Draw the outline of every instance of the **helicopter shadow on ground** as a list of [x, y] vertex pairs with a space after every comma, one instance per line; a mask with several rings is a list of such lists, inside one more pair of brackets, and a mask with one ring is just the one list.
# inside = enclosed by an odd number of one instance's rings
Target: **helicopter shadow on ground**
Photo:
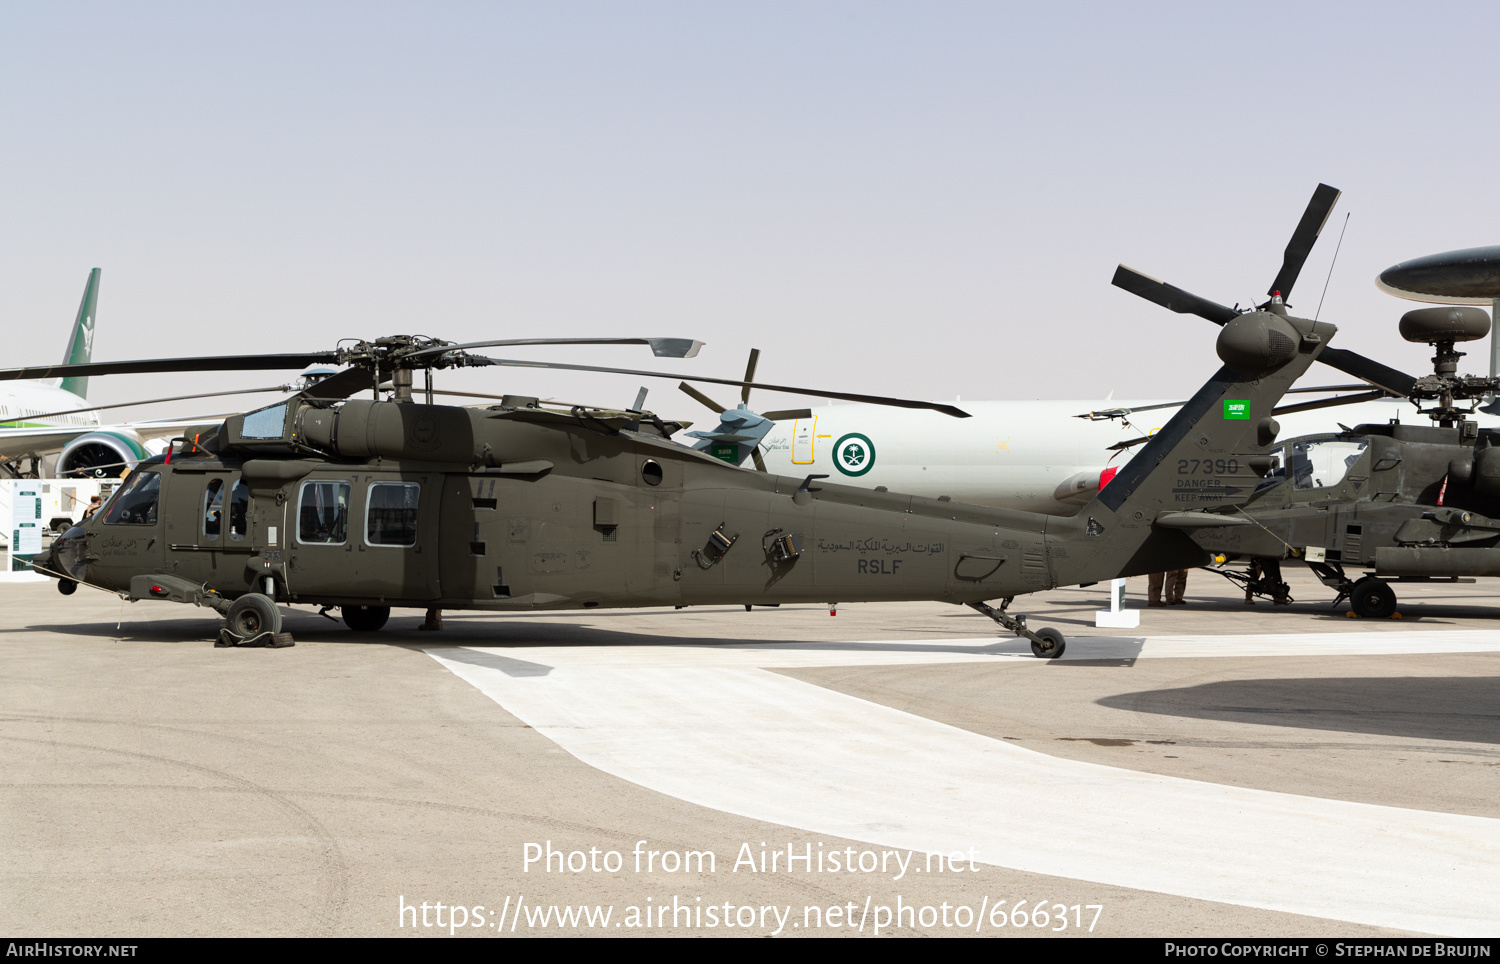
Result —
[[1206, 720], [1445, 741], [1500, 744], [1500, 677], [1451, 677], [1299, 678], [1228, 680], [1182, 688], [1142, 691], [1101, 698], [1098, 705], [1127, 711]]
[[[1244, 605], [1242, 599], [1205, 599], [1188, 599], [1184, 606], [1167, 609], [1171, 611], [1247, 616], [1258, 615], [1270, 619], [1280, 616], [1311, 617], [1321, 621], [1335, 620], [1341, 623], [1359, 618], [1366, 622], [1385, 624], [1394, 621], [1421, 622], [1430, 627], [1458, 625], [1459, 621], [1493, 619], [1500, 615], [1500, 610], [1491, 607], [1433, 602], [1420, 602], [1398, 606], [1399, 620], [1352, 617], [1346, 603], [1333, 608], [1330, 601], [1316, 600], [1294, 602], [1286, 606], [1276, 606], [1268, 600], [1260, 600], [1253, 606]], [[1086, 621], [1061, 615], [1049, 617], [1059, 622], [1074, 622], [1092, 626], [1092, 611]], [[1046, 605], [1064, 608], [1075, 605], [1066, 601], [1045, 600]], [[1142, 606], [1129, 606], [1133, 608], [1147, 610]]]
[[[723, 636], [663, 636], [644, 630], [605, 629], [526, 616], [497, 616], [478, 614], [463, 617], [445, 616], [445, 627], [438, 633], [389, 626], [374, 633], [354, 632], [342, 625], [305, 612], [285, 609], [283, 629], [299, 643], [397, 646], [414, 649], [438, 647], [519, 647], [532, 648], [611, 647], [789, 649], [828, 653], [832, 663], [845, 653], [910, 653], [920, 657], [944, 652], [959, 655], [1031, 656], [1025, 640], [1008, 637], [987, 640], [977, 635], [971, 643], [931, 644], [909, 641], [859, 641]], [[201, 622], [180, 620], [117, 623], [107, 621], [60, 624], [33, 624], [0, 631], [4, 633], [37, 632], [126, 642], [212, 645], [219, 622], [206, 619]]]

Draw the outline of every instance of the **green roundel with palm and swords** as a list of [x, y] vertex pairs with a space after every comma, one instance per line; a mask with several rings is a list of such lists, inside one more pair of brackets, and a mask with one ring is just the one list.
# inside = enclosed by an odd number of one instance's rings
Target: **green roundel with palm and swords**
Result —
[[848, 476], [863, 476], [874, 467], [876, 454], [874, 445], [868, 437], [859, 433], [850, 433], [839, 438], [833, 447], [833, 456], [834, 464], [840, 472]]

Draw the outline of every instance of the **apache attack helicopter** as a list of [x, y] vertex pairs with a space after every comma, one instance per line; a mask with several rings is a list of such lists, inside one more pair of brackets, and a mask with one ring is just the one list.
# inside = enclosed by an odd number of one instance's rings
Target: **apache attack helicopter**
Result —
[[[1336, 590], [1335, 606], [1347, 598], [1355, 615], [1385, 618], [1396, 612], [1397, 598], [1390, 582], [1500, 575], [1500, 433], [1466, 417], [1500, 391], [1500, 377], [1460, 376], [1455, 344], [1485, 338], [1492, 322], [1481, 308], [1462, 306], [1415, 309], [1402, 316], [1399, 330], [1405, 340], [1434, 346], [1433, 374], [1419, 378], [1363, 360], [1342, 367], [1329, 350], [1318, 356], [1373, 385], [1372, 392], [1277, 408], [1272, 415], [1362, 401], [1383, 396], [1409, 399], [1433, 424], [1361, 424], [1343, 431], [1289, 439], [1275, 446], [1259, 463], [1267, 474], [1241, 502], [1200, 512], [1193, 538], [1223, 561], [1250, 560], [1247, 569], [1212, 568], [1243, 586], [1249, 594], [1271, 597], [1278, 605], [1292, 601], [1279, 569], [1283, 558], [1301, 558], [1324, 584]], [[1428, 300], [1488, 301], [1500, 295], [1500, 249], [1472, 249], [1405, 262], [1382, 273], [1381, 287]], [[1114, 283], [1148, 299], [1220, 323], [1239, 315], [1196, 296], [1178, 297], [1141, 282], [1124, 268]], [[1291, 282], [1279, 277], [1268, 310], [1280, 311]], [[1349, 568], [1373, 569], [1356, 580], [1346, 573]]]
[[[458, 344], [401, 336], [309, 354], [147, 360], [2, 371], [0, 379], [126, 372], [293, 368], [332, 363], [350, 367], [288, 398], [177, 440], [167, 454], [141, 463], [102, 511], [56, 540], [33, 564], [70, 593], [81, 583], [132, 599], [158, 599], [209, 607], [226, 617], [219, 642], [288, 644], [278, 604], [338, 606], [351, 630], [377, 631], [395, 607], [521, 611], [622, 607], [930, 600], [969, 605], [1029, 642], [1038, 657], [1060, 656], [1066, 641], [1055, 629], [1032, 630], [1007, 608], [1017, 594], [1202, 564], [1208, 555], [1189, 535], [1210, 509], [1234, 507], [1260, 482], [1277, 429], [1270, 411], [1315, 359], [1329, 360], [1333, 324], [1288, 316], [1275, 298], [1270, 306], [1226, 317], [1216, 345], [1224, 365], [1076, 516], [1060, 517], [874, 491], [742, 469], [669, 439], [680, 426], [645, 411], [547, 407], [534, 398], [508, 397], [485, 409], [430, 405], [432, 371], [461, 366], [518, 365], [665, 377], [963, 413], [954, 406], [665, 373], [487, 358], [472, 350], [517, 341]], [[416, 403], [411, 389], [417, 369], [425, 372], [429, 404]], [[1363, 370], [1375, 363], [1344, 351], [1334, 363]], [[394, 388], [388, 402], [377, 395], [386, 378]]]

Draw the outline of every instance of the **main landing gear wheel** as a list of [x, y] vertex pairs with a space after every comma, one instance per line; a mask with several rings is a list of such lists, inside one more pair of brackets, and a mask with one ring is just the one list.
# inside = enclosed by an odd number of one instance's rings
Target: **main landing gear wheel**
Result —
[[382, 628], [388, 621], [390, 614], [390, 607], [382, 606], [367, 606], [345, 605], [340, 607], [343, 620], [350, 629], [357, 632], [375, 632]]
[[1396, 610], [1397, 603], [1396, 594], [1386, 581], [1373, 577], [1365, 577], [1356, 582], [1349, 596], [1351, 608], [1359, 616], [1369, 618], [1389, 618]]
[[1039, 658], [1054, 659], [1061, 656], [1065, 650], [1066, 643], [1064, 635], [1056, 629], [1048, 627], [1036, 631], [1036, 639], [1031, 640], [1031, 648], [1034, 655]]
[[275, 635], [281, 631], [281, 614], [274, 601], [264, 594], [252, 593], [241, 596], [231, 604], [226, 614], [226, 627], [231, 635], [240, 643], [265, 635]]

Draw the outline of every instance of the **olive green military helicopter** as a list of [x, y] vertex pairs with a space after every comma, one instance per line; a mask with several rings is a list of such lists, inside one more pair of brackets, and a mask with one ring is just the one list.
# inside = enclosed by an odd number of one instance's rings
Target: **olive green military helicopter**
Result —
[[[222, 644], [289, 644], [278, 605], [338, 607], [351, 630], [377, 631], [395, 607], [521, 612], [619, 607], [931, 600], [970, 606], [1029, 642], [1036, 656], [1058, 657], [1066, 641], [1055, 629], [1032, 630], [1007, 608], [1017, 594], [1202, 564], [1208, 555], [1189, 535], [1208, 510], [1237, 505], [1260, 481], [1276, 431], [1271, 409], [1315, 359], [1329, 360], [1334, 325], [1290, 316], [1276, 304], [1227, 317], [1216, 343], [1223, 366], [1077, 516], [1057, 517], [869, 490], [743, 469], [671, 440], [679, 426], [645, 410], [547, 406], [534, 398], [506, 397], [486, 408], [432, 405], [432, 372], [462, 366], [512, 365], [654, 376], [964, 413], [950, 405], [665, 373], [484, 357], [474, 350], [498, 345], [555, 344], [554, 339], [455, 344], [407, 335], [349, 344], [330, 352], [146, 360], [2, 371], [0, 379], [69, 374], [294, 368], [335, 362], [345, 370], [280, 401], [177, 439], [168, 453], [140, 464], [103, 510], [57, 539], [33, 564], [70, 593], [81, 583], [135, 600], [156, 599], [208, 607], [223, 615]], [[687, 355], [695, 343], [666, 340], [652, 346]], [[1349, 367], [1375, 364], [1348, 352], [1333, 356]], [[425, 404], [412, 392], [417, 370], [426, 376]]]
[[[1227, 563], [1212, 568], [1254, 594], [1285, 603], [1292, 601], [1279, 566], [1283, 559], [1302, 559], [1322, 583], [1335, 590], [1334, 607], [1347, 599], [1354, 615], [1385, 618], [1396, 612], [1398, 595], [1390, 583], [1500, 575], [1500, 430], [1484, 429], [1471, 416], [1486, 399], [1485, 412], [1493, 411], [1500, 377], [1459, 375], [1457, 343], [1479, 340], [1491, 333], [1491, 319], [1478, 307], [1459, 305], [1416, 309], [1401, 317], [1399, 330], [1405, 340], [1434, 346], [1434, 373], [1420, 378], [1357, 358], [1340, 368], [1365, 380], [1371, 391], [1277, 408], [1271, 415], [1390, 397], [1409, 399], [1432, 424], [1362, 424], [1337, 432], [1284, 440], [1256, 461], [1266, 476], [1239, 502], [1199, 512], [1193, 539]], [[1381, 287], [1424, 300], [1486, 301], [1500, 295], [1500, 247], [1452, 252], [1397, 265], [1382, 274]], [[1175, 298], [1121, 270], [1114, 283], [1148, 299], [1222, 324], [1239, 314], [1198, 297]], [[1268, 311], [1284, 310], [1274, 295], [1290, 289], [1287, 279], [1278, 279]], [[1318, 359], [1338, 365], [1344, 360], [1326, 350]], [[1347, 570], [1372, 569], [1355, 580]]]

